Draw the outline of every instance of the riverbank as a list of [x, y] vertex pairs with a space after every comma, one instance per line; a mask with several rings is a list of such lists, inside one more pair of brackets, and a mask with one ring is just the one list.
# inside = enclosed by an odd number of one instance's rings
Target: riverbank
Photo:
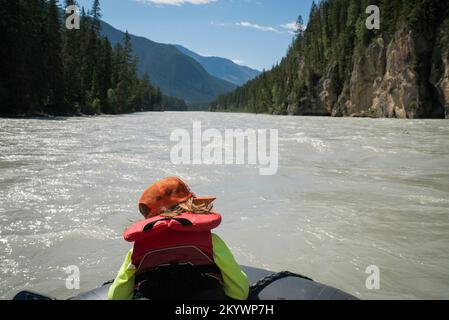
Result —
[[[20, 114], [0, 115], [0, 119], [45, 119], [66, 118], [76, 118], [91, 117], [112, 116], [116, 116], [133, 114], [140, 113], [151, 113], [172, 112], [178, 110], [157, 110], [145, 111], [141, 111], [137, 111], [120, 113], [103, 113], [85, 114], [80, 112], [72, 113], [54, 113], [36, 112], [29, 114]], [[179, 110], [179, 112], [186, 112], [183, 110]], [[171, 109], [176, 109], [175, 107]]]
[[[276, 116], [288, 116], [286, 114], [280, 114], [276, 115], [265, 113], [254, 113], [249, 111], [237, 110], [216, 110], [212, 111], [201, 108], [194, 107], [192, 110], [164, 110], [142, 111], [137, 111], [125, 113], [113, 114], [100, 113], [92, 114], [84, 114], [80, 112], [71, 114], [55, 114], [40, 112], [29, 114], [7, 115], [0, 115], [0, 119], [44, 119], [80, 117], [92, 117], [111, 116], [115, 116], [139, 113], [149, 113], [172, 112], [205, 112], [229, 114], [239, 114]], [[309, 117], [314, 118], [318, 117], [341, 118], [355, 118], [378, 119], [386, 119], [409, 120], [417, 120], [416, 118], [412, 119], [406, 118], [399, 118], [377, 117], [371, 114], [361, 113], [363, 114], [353, 114], [346, 116], [333, 116], [329, 114], [317, 113], [304, 113], [306, 114], [296, 115], [292, 114], [288, 115], [292, 117]], [[420, 120], [436, 120], [449, 119], [449, 118], [436, 118], [425, 118]]]
[[294, 117], [298, 116], [305, 117], [319, 117], [342, 118], [358, 118], [381, 119], [399, 119], [414, 120], [418, 119], [425, 120], [438, 120], [449, 119], [449, 113], [444, 117], [415, 118], [409, 118], [387, 117], [379, 117], [374, 114], [369, 112], [355, 113], [348, 115], [331, 115], [330, 113], [320, 112], [305, 112], [296, 114], [294, 113], [275, 114], [265, 113], [257, 113], [249, 111], [239, 110], [216, 109], [214, 110], [209, 110], [210, 112], [223, 113], [247, 114], [262, 115], [285, 116], [290, 116]]

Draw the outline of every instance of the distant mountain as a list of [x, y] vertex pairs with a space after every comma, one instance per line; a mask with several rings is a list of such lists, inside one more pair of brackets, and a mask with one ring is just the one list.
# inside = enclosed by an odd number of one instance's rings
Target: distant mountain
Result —
[[[188, 104], [198, 104], [211, 102], [219, 96], [232, 91], [236, 88], [236, 85], [213, 76], [207, 72], [201, 64], [191, 57], [184, 54], [173, 45], [169, 45], [157, 43], [142, 37], [131, 35], [131, 39], [134, 53], [139, 59], [138, 72], [141, 75], [148, 71], [151, 82], [156, 86], [160, 87], [164, 94], [184, 99]], [[102, 34], [108, 37], [113, 46], [117, 43], [122, 43], [124, 36], [124, 32], [118, 30], [103, 21], [102, 26]]]
[[232, 83], [238, 86], [240, 86], [253, 79], [262, 73], [260, 71], [252, 69], [248, 67], [239, 65], [230, 60], [218, 57], [205, 57], [193, 52], [188, 49], [184, 47], [179, 45], [175, 45], [181, 52], [194, 59], [198, 62], [205, 68], [207, 72], [216, 77]]

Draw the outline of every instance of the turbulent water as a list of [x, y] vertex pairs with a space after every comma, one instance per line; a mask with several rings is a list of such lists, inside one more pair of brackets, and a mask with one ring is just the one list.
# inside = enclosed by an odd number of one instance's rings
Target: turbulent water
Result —
[[[216, 231], [229, 244], [239, 263], [278, 271], [287, 270], [297, 272], [365, 299], [449, 298], [449, 122], [428, 120], [384, 120], [262, 116], [239, 114], [178, 113], [149, 113], [121, 116], [60, 119], [0, 120], [0, 298], [11, 298], [18, 290], [29, 289], [63, 298], [91, 289], [114, 277], [129, 246], [121, 237], [123, 230], [139, 217], [136, 203], [141, 192], [156, 179], [171, 175], [183, 177], [199, 195], [217, 195], [216, 210], [224, 215], [223, 225]], [[257, 165], [175, 165], [170, 162], [171, 134], [177, 127], [192, 131], [192, 121], [201, 120], [204, 128], [216, 128], [221, 132], [232, 128], [279, 129], [279, 170], [275, 176], [260, 176]], [[80, 267], [80, 291], [66, 290], [66, 267], [71, 265]], [[371, 291], [366, 288], [366, 267], [376, 265], [380, 271], [380, 289]]]

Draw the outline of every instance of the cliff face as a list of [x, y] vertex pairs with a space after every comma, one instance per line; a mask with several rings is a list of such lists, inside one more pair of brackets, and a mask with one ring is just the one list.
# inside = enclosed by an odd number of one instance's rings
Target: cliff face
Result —
[[444, 58], [443, 56], [442, 62], [442, 66], [443, 70], [442, 69], [441, 75], [436, 84], [436, 88], [438, 95], [438, 99], [442, 106], [444, 107], [445, 111], [445, 116], [448, 120], [449, 116], [449, 51]]
[[378, 5], [381, 13], [381, 27], [377, 30], [367, 30], [365, 23], [367, 16], [365, 10], [367, 1], [358, 0], [326, 0], [313, 5], [307, 27], [298, 33], [285, 58], [271, 70], [230, 94], [221, 97], [211, 106], [211, 110], [237, 110], [250, 112], [298, 115], [316, 115], [368, 117], [415, 118], [449, 118], [449, 2], [425, 0], [403, 1], [377, 0], [372, 3]]
[[423, 39], [420, 43], [412, 36], [412, 31], [403, 28], [396, 32], [392, 40], [386, 45], [383, 38], [377, 38], [361, 53], [354, 53], [352, 71], [345, 84], [342, 92], [336, 92], [335, 77], [335, 65], [331, 64], [319, 82], [318, 102], [314, 107], [317, 114], [322, 114], [324, 108], [331, 116], [362, 116], [400, 118], [440, 118], [449, 115], [449, 59], [441, 57], [443, 69], [436, 83], [432, 84], [429, 76], [431, 66], [429, 62], [423, 61], [421, 69], [416, 66], [417, 61], [425, 59], [432, 51], [432, 46]]
[[368, 112], [369, 114], [373, 114], [377, 111], [372, 107], [375, 100], [377, 100], [380, 93], [379, 90], [383, 82], [386, 71], [387, 64], [386, 53], [386, 48], [383, 39], [379, 38], [369, 46], [366, 50], [354, 63], [349, 86], [350, 89], [349, 96], [342, 109], [344, 113], [351, 116], [356, 115], [362, 115]]

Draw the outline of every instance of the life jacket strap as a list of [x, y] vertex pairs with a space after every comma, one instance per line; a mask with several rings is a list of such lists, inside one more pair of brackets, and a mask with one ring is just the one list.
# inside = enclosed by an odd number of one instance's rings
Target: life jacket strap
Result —
[[162, 218], [164, 219], [160, 219], [147, 224], [144, 228], [143, 230], [144, 232], [148, 232], [152, 230], [155, 225], [159, 222], [165, 221], [169, 221], [173, 220], [178, 222], [183, 226], [189, 226], [193, 225], [191, 221], [187, 219], [183, 218]]

